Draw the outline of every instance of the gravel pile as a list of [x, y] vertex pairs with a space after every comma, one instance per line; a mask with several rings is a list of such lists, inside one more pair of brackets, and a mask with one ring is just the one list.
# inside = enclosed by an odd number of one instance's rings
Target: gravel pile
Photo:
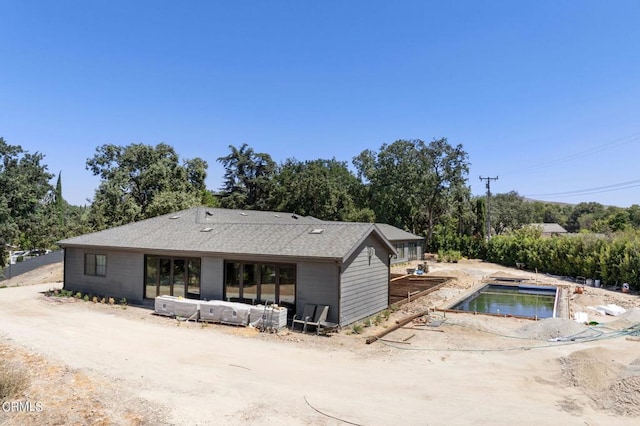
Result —
[[590, 327], [584, 324], [569, 320], [553, 318], [549, 318], [538, 321], [531, 322], [516, 330], [516, 335], [532, 339], [547, 340], [561, 338], [582, 337], [593, 336], [594, 334]]

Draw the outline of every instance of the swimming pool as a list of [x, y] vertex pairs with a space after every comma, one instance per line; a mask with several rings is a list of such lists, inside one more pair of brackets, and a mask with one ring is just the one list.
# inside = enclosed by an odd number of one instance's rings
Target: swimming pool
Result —
[[554, 316], [554, 310], [556, 295], [556, 288], [547, 286], [505, 285], [490, 283], [462, 301], [453, 306], [451, 310], [458, 310], [467, 312], [495, 314], [531, 318], [550, 318]]

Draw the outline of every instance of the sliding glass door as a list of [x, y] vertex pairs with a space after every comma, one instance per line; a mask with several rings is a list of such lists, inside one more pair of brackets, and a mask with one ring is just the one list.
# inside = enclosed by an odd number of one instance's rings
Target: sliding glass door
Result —
[[224, 282], [224, 300], [253, 304], [277, 303], [290, 308], [295, 308], [296, 280], [296, 265], [290, 264], [282, 264], [254, 263], [234, 261], [225, 261], [224, 269], [225, 273]]
[[179, 297], [200, 298], [200, 285], [201, 263], [200, 259], [196, 258], [175, 258], [146, 255], [145, 260], [145, 298], [154, 298], [161, 295], [170, 295]]

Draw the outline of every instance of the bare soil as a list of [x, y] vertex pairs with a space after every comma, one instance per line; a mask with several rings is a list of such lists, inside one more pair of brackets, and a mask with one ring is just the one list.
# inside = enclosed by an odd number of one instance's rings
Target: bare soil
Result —
[[[640, 419], [640, 339], [628, 331], [640, 323], [640, 297], [591, 286], [576, 294], [577, 284], [566, 279], [507, 268], [478, 261], [462, 261], [456, 264], [428, 263], [430, 276], [451, 277], [449, 283], [427, 296], [406, 304], [381, 323], [346, 329], [326, 337], [286, 331], [268, 335], [249, 328], [183, 322], [153, 315], [150, 308], [101, 304], [73, 299], [46, 297], [42, 294], [51, 287], [61, 287], [62, 273], [59, 263], [0, 283], [8, 288], [0, 288], [0, 358], [29, 377], [26, 389], [2, 402], [0, 425], [83, 424], [112, 425], [298, 424], [331, 425], [347, 422], [365, 425], [413, 424], [445, 425], [488, 424], [636, 425]], [[536, 322], [521, 319], [435, 312], [366, 346], [365, 338], [392, 326], [396, 320], [427, 309], [447, 307], [470, 292], [491, 275], [519, 277], [543, 284], [571, 286], [571, 312], [587, 312], [595, 328], [569, 320], [549, 319]], [[602, 316], [587, 307], [611, 303], [624, 307], [629, 311], [620, 317]], [[401, 265], [395, 273], [416, 265]], [[22, 401], [21, 410], [9, 408]]]

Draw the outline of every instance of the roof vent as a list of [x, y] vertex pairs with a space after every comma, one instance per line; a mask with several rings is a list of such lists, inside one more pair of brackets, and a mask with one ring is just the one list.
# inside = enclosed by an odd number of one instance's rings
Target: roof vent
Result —
[[213, 216], [214, 214], [214, 213], [209, 211], [205, 211], [205, 215], [208, 216]]
[[210, 227], [207, 227], [202, 229], [201, 228], [201, 232], [210, 232], [214, 229]]
[[275, 216], [273, 217], [280, 218], [280, 215], [276, 214], [273, 215]]
[[241, 212], [240, 215], [245, 216], [247, 216], [247, 213], [243, 212]]
[[308, 233], [313, 234], [322, 234], [324, 230], [325, 229], [321, 229], [317, 228], [319, 229], [313, 229]]
[[173, 215], [175, 216], [170, 216], [169, 219], [174, 220], [180, 218], [180, 216], [178, 215]]

